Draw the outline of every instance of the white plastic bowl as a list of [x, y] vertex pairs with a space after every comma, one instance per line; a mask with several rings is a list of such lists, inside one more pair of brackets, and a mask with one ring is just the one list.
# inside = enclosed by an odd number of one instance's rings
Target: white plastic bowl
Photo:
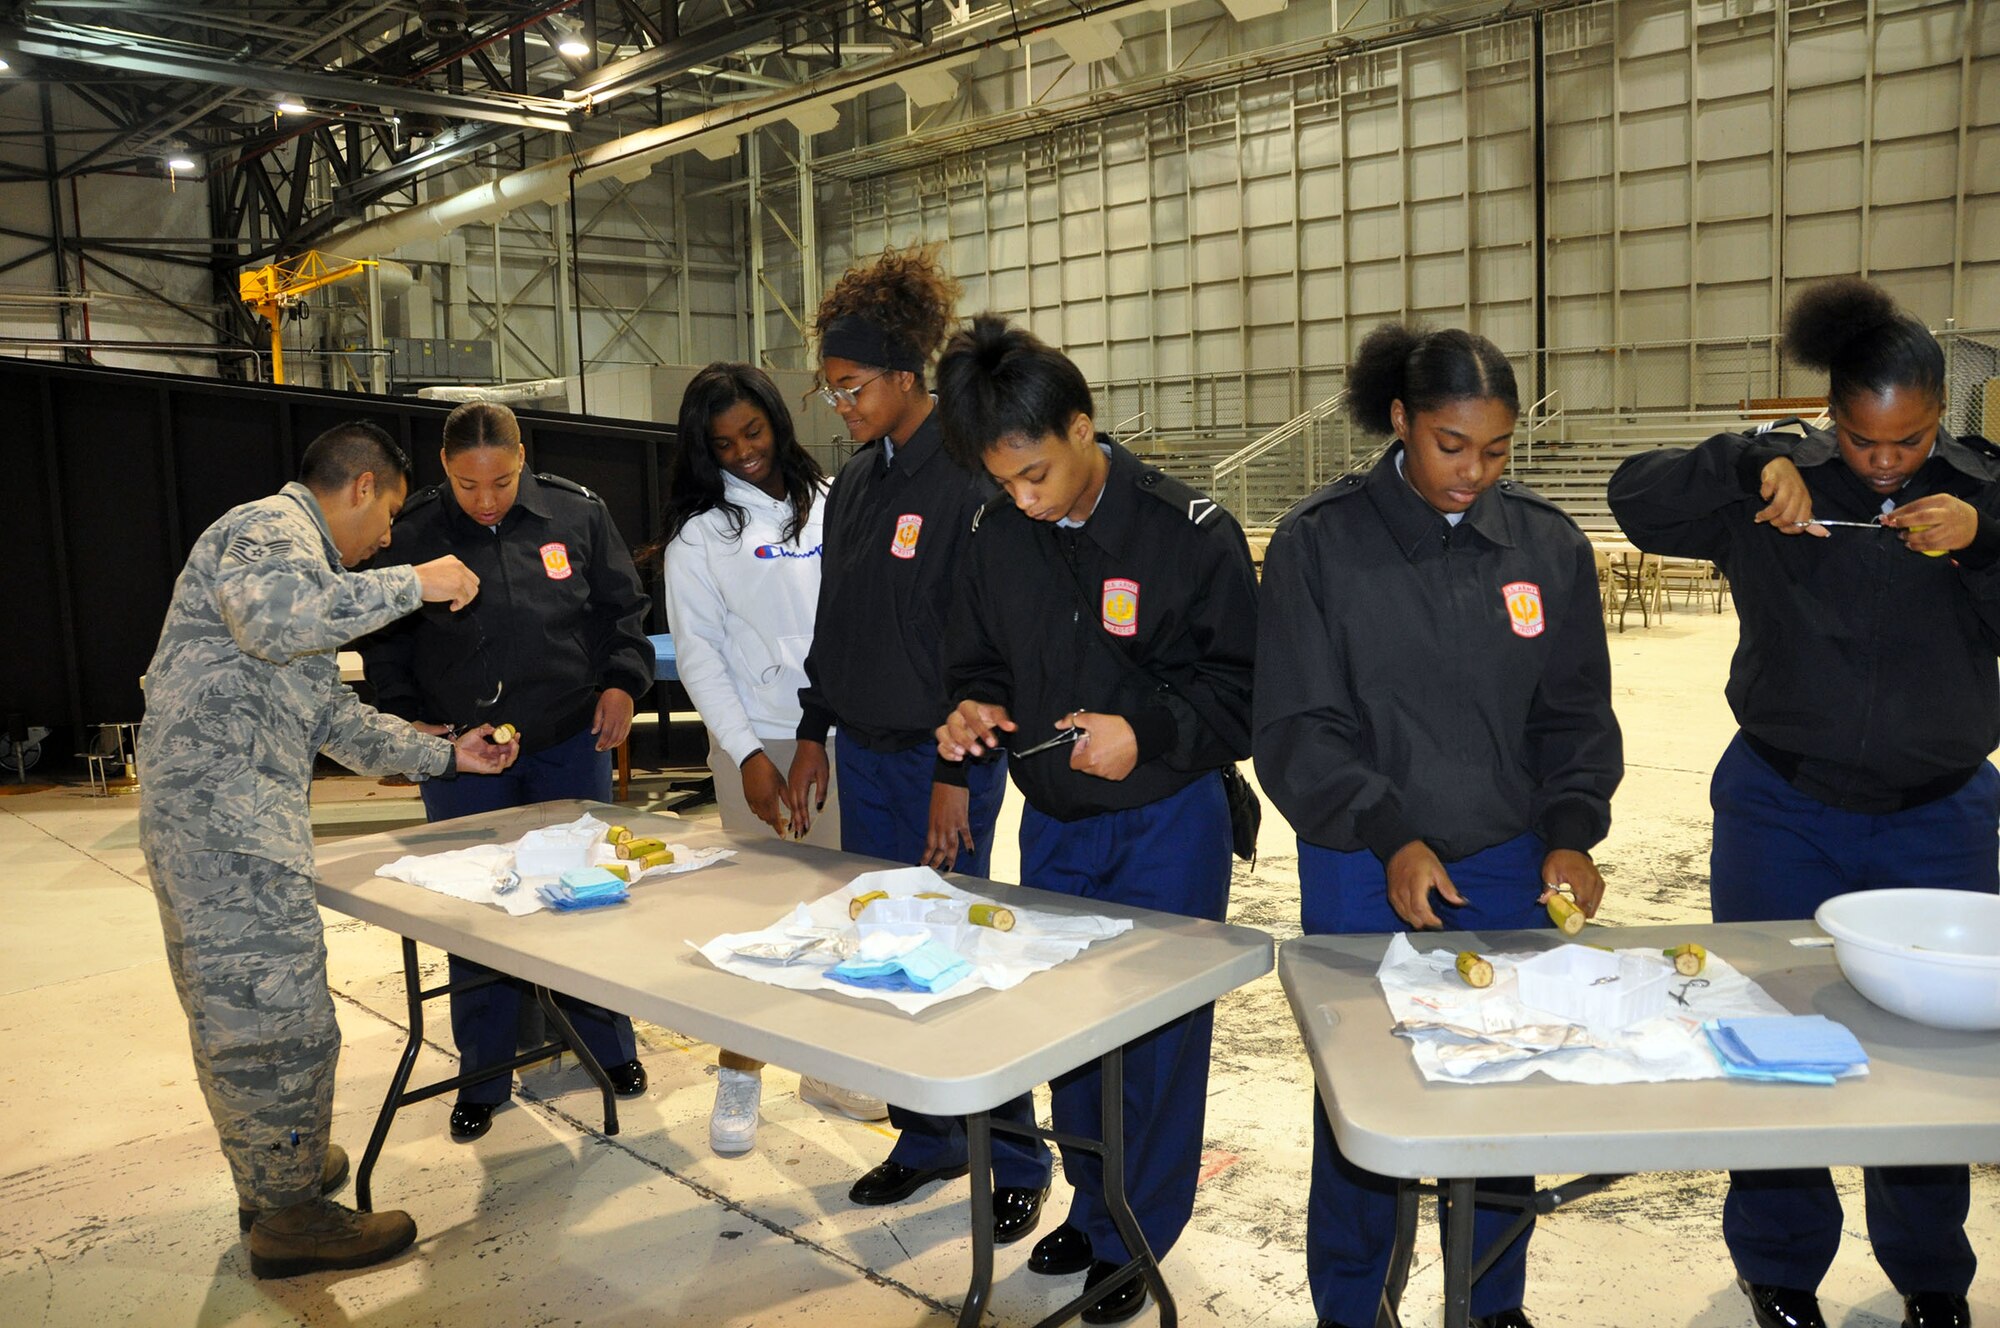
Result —
[[1874, 1004], [1912, 1021], [1939, 1028], [1982, 1031], [2000, 1029], [2000, 895], [1945, 889], [1898, 888], [1853, 892], [1830, 899], [1818, 909], [1814, 921], [1834, 939], [1836, 958], [1847, 980]]

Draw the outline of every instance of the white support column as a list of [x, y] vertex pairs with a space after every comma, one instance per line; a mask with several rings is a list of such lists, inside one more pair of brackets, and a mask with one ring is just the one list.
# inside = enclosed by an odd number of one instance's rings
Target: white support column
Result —
[[1870, 231], [1872, 200], [1874, 189], [1874, 157], [1873, 150], [1876, 70], [1879, 39], [1879, 21], [1875, 0], [1868, 0], [1864, 27], [1865, 57], [1863, 76], [1863, 103], [1860, 142], [1862, 156], [1859, 204], [1859, 276], [1869, 278], [1872, 266], [1872, 247]]
[[1965, 324], [1972, 321], [1964, 302], [1963, 255], [1966, 243], [1966, 217], [1969, 186], [1969, 131], [1976, 109], [1973, 91], [1973, 49], [1978, 23], [1975, 0], [1964, 0], [1959, 43], [1960, 53], [1960, 99], [1956, 143], [1956, 178], [1953, 205], [1952, 273], [1949, 317]]
[[[1771, 154], [1772, 228], [1770, 250], [1770, 303], [1772, 327], [1777, 326], [1784, 309], [1784, 275], [1788, 221], [1787, 209], [1785, 127], [1788, 122], [1788, 70], [1786, 54], [1789, 37], [1789, 5], [1780, 4], [1774, 7], [1773, 22], [1772, 84], [1773, 121]], [[1767, 354], [1772, 396], [1784, 396], [1783, 368], [1778, 338], [1769, 339]]]
[[762, 130], [753, 128], [745, 136], [748, 192], [747, 221], [749, 229], [750, 269], [746, 293], [750, 303], [751, 323], [751, 364], [767, 368], [767, 345], [764, 314], [765, 255], [763, 238], [761, 150]]
[[[813, 153], [813, 135], [801, 128], [799, 135], [797, 182], [799, 216], [800, 278], [800, 316], [809, 325], [816, 314], [822, 295], [821, 272], [817, 223], [816, 188], [811, 166]], [[810, 346], [809, 341], [799, 367], [810, 367]]]
[[508, 378], [506, 339], [505, 328], [507, 305], [502, 293], [502, 272], [500, 222], [496, 217], [491, 227], [492, 254], [491, 259], [492, 288], [493, 338], [495, 349], [495, 369], [497, 381], [505, 383]]
[[369, 362], [370, 392], [379, 395], [386, 394], [386, 368], [382, 353], [385, 349], [382, 333], [380, 269], [372, 265], [366, 269], [367, 321], [367, 346]]
[[673, 216], [677, 231], [677, 328], [679, 361], [684, 364], [693, 364], [692, 339], [690, 266], [688, 248], [687, 192], [684, 159], [676, 154], [672, 161]]
[[572, 336], [570, 306], [571, 292], [571, 271], [575, 258], [569, 242], [569, 206], [566, 202], [551, 205], [551, 234], [555, 244], [557, 259], [553, 273], [556, 368], [559, 376], [569, 376], [573, 366], [580, 379], [583, 373], [583, 348], [579, 345], [571, 347]]

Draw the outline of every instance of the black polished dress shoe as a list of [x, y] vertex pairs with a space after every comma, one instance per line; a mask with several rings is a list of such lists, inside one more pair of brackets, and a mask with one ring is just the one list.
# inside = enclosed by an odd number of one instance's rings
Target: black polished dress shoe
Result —
[[455, 1141], [468, 1142], [478, 1139], [490, 1130], [492, 1116], [496, 1108], [496, 1104], [474, 1103], [458, 1103], [450, 1115], [450, 1135]]
[[969, 1166], [918, 1170], [890, 1160], [886, 1160], [856, 1180], [849, 1192], [850, 1201], [863, 1206], [880, 1206], [901, 1201], [922, 1187], [933, 1182], [954, 1179], [968, 1174]]
[[1475, 1318], [1473, 1322], [1474, 1328], [1534, 1328], [1532, 1321], [1528, 1318], [1522, 1308], [1517, 1307], [1502, 1311], [1494, 1315]]
[[1077, 1228], [1066, 1222], [1038, 1241], [1032, 1251], [1028, 1264], [1030, 1272], [1050, 1276], [1064, 1276], [1085, 1271], [1093, 1265], [1093, 1254], [1090, 1239]]
[[996, 1187], [992, 1196], [994, 1213], [993, 1240], [995, 1245], [1008, 1245], [1029, 1235], [1038, 1224], [1043, 1204], [1050, 1190], [1045, 1186], [1037, 1188], [1017, 1187]]
[[[1143, 1277], [1135, 1276], [1107, 1295], [1089, 1306], [1082, 1313], [1082, 1322], [1090, 1324], [1107, 1324], [1121, 1322], [1138, 1314], [1147, 1303], [1148, 1297]], [[1105, 1261], [1094, 1261], [1086, 1278], [1085, 1291], [1114, 1275], [1122, 1266]]]
[[1738, 1284], [1750, 1299], [1756, 1328], [1827, 1328], [1814, 1291], [1770, 1285], [1751, 1284], [1739, 1277]]
[[605, 1072], [612, 1085], [615, 1096], [622, 1098], [636, 1097], [644, 1093], [648, 1086], [648, 1076], [642, 1063], [637, 1058], [618, 1065], [605, 1067]]
[[1967, 1299], [1963, 1296], [1942, 1292], [1921, 1292], [1904, 1296], [1905, 1314], [1902, 1328], [1970, 1328], [1971, 1320]]

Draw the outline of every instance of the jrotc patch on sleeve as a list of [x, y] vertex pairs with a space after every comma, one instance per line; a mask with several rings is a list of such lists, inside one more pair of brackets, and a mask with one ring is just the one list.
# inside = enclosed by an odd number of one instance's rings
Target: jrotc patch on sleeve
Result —
[[1101, 605], [1102, 626], [1109, 633], [1124, 637], [1135, 636], [1137, 629], [1136, 624], [1140, 586], [1136, 581], [1123, 578], [1107, 578], [1103, 583]]
[[225, 549], [224, 557], [237, 563], [252, 564], [268, 558], [289, 552], [294, 542], [287, 538], [260, 540], [248, 534], [235, 536]]
[[568, 579], [573, 573], [566, 544], [559, 542], [551, 542], [542, 546], [539, 550], [547, 576], [551, 579], [558, 580]]
[[923, 519], [922, 515], [913, 513], [898, 516], [890, 551], [896, 558], [911, 559], [915, 557]]
[[1541, 635], [1546, 627], [1540, 588], [1536, 583], [1518, 581], [1502, 586], [1502, 595], [1508, 611], [1511, 629], [1518, 637], [1531, 638]]

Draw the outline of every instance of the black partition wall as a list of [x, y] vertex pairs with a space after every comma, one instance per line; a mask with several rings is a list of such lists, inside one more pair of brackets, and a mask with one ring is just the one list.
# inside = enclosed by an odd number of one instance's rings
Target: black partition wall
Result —
[[[448, 403], [230, 383], [172, 375], [0, 360], [0, 529], [12, 550], [10, 574], [0, 577], [0, 715], [80, 733], [89, 725], [142, 718], [140, 676], [150, 659], [175, 579], [195, 538], [229, 507], [274, 492], [295, 475], [305, 446], [328, 426], [362, 417], [380, 424], [411, 452], [421, 487], [443, 479], [437, 451]], [[636, 547], [652, 537], [673, 429], [651, 423], [521, 411], [529, 466], [583, 483], [602, 495], [627, 541]]]

